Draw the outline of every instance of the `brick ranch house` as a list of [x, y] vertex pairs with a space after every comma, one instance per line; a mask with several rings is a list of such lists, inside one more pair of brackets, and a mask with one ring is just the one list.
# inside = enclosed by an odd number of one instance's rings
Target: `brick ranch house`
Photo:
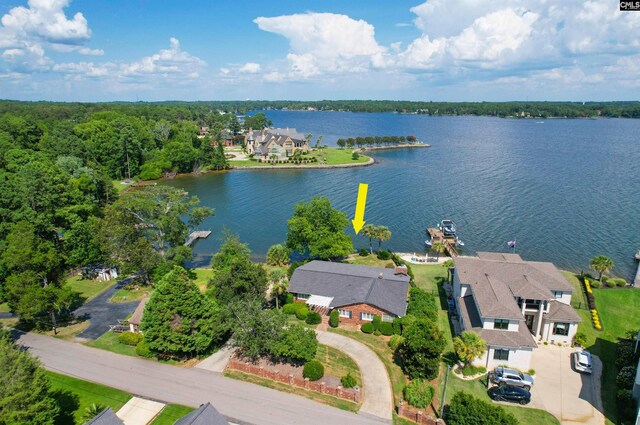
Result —
[[476, 257], [455, 257], [453, 275], [453, 297], [461, 331], [470, 330], [479, 334], [487, 343], [487, 352], [473, 363], [489, 368], [505, 365], [525, 370], [530, 368], [532, 351], [538, 347], [536, 341], [543, 342], [571, 344], [581, 318], [570, 304], [573, 287], [552, 263], [525, 261], [517, 254], [479, 252]]
[[410, 278], [407, 274], [406, 266], [400, 266], [393, 269], [322, 261], [312, 261], [296, 269], [292, 276], [288, 291], [294, 295], [294, 300], [298, 302], [305, 302], [313, 310], [326, 315], [336, 308], [340, 313], [340, 322], [345, 323], [361, 324], [372, 321], [375, 315], [381, 316], [383, 321], [391, 321], [406, 314]]

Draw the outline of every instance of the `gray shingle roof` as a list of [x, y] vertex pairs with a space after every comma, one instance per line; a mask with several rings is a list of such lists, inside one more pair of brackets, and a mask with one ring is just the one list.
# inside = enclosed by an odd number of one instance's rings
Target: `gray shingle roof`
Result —
[[111, 408], [106, 408], [92, 419], [88, 422], [85, 423], [85, 425], [124, 425], [124, 422], [119, 418], [116, 415]]
[[209, 403], [207, 403], [202, 405], [197, 409], [176, 421], [173, 425], [228, 425], [228, 421]]
[[402, 316], [406, 314], [407, 302], [407, 295], [409, 287], [409, 277], [401, 274], [396, 274], [394, 269], [320, 261], [313, 261], [296, 269], [291, 279], [288, 292], [333, 297], [330, 307], [333, 308], [362, 303], [376, 306], [397, 316]]
[[549, 321], [557, 322], [561, 321], [572, 322], [578, 322], [582, 321], [581, 316], [576, 312], [574, 308], [569, 305], [562, 303], [558, 301], [550, 301], [549, 312], [545, 315], [545, 319]]
[[457, 304], [466, 330], [470, 330], [479, 334], [485, 341], [488, 346], [511, 348], [536, 348], [537, 346], [533, 337], [523, 321], [519, 322], [519, 326], [518, 331], [513, 331], [490, 329], [483, 329], [481, 319], [472, 296], [468, 295], [457, 299]]

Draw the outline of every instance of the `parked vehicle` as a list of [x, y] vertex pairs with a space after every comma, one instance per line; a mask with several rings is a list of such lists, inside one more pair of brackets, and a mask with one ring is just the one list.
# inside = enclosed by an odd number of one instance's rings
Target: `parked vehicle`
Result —
[[592, 363], [591, 354], [586, 351], [578, 350], [573, 353], [572, 356], [574, 367], [577, 372], [585, 373], [590, 374], [592, 373]]
[[488, 395], [492, 400], [501, 401], [507, 401], [516, 402], [520, 404], [524, 405], [529, 403], [531, 399], [531, 393], [523, 388], [505, 385], [505, 386], [492, 387], [488, 391]]
[[534, 379], [529, 375], [513, 369], [498, 367], [490, 374], [490, 379], [493, 383], [501, 386], [506, 385], [523, 388], [528, 391], [534, 383]]

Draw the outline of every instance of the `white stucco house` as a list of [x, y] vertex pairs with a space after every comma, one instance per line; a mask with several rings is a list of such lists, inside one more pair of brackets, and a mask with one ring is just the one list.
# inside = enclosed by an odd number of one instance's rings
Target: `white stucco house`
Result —
[[530, 367], [532, 351], [542, 342], [571, 344], [581, 318], [570, 304], [573, 287], [552, 263], [525, 261], [517, 254], [481, 252], [475, 257], [455, 257], [453, 275], [453, 295], [461, 331], [470, 330], [479, 334], [487, 343], [487, 351], [483, 357], [475, 360], [474, 364], [491, 369], [497, 366], [505, 365], [527, 371]]

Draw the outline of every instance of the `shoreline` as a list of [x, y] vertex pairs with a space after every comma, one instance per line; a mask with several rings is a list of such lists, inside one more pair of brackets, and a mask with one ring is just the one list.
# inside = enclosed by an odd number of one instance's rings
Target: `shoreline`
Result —
[[413, 144], [404, 144], [388, 146], [374, 146], [362, 148], [359, 150], [364, 152], [368, 151], [383, 150], [388, 150], [408, 148], [428, 148], [432, 146], [430, 144], [422, 143], [415, 143]]
[[269, 165], [261, 166], [259, 165], [251, 166], [233, 167], [228, 170], [254, 170], [267, 169], [271, 170], [278, 169], [285, 169], [289, 170], [294, 169], [319, 169], [342, 168], [348, 168], [363, 167], [370, 166], [379, 162], [370, 156], [367, 162], [347, 164], [333, 164], [311, 165]]

